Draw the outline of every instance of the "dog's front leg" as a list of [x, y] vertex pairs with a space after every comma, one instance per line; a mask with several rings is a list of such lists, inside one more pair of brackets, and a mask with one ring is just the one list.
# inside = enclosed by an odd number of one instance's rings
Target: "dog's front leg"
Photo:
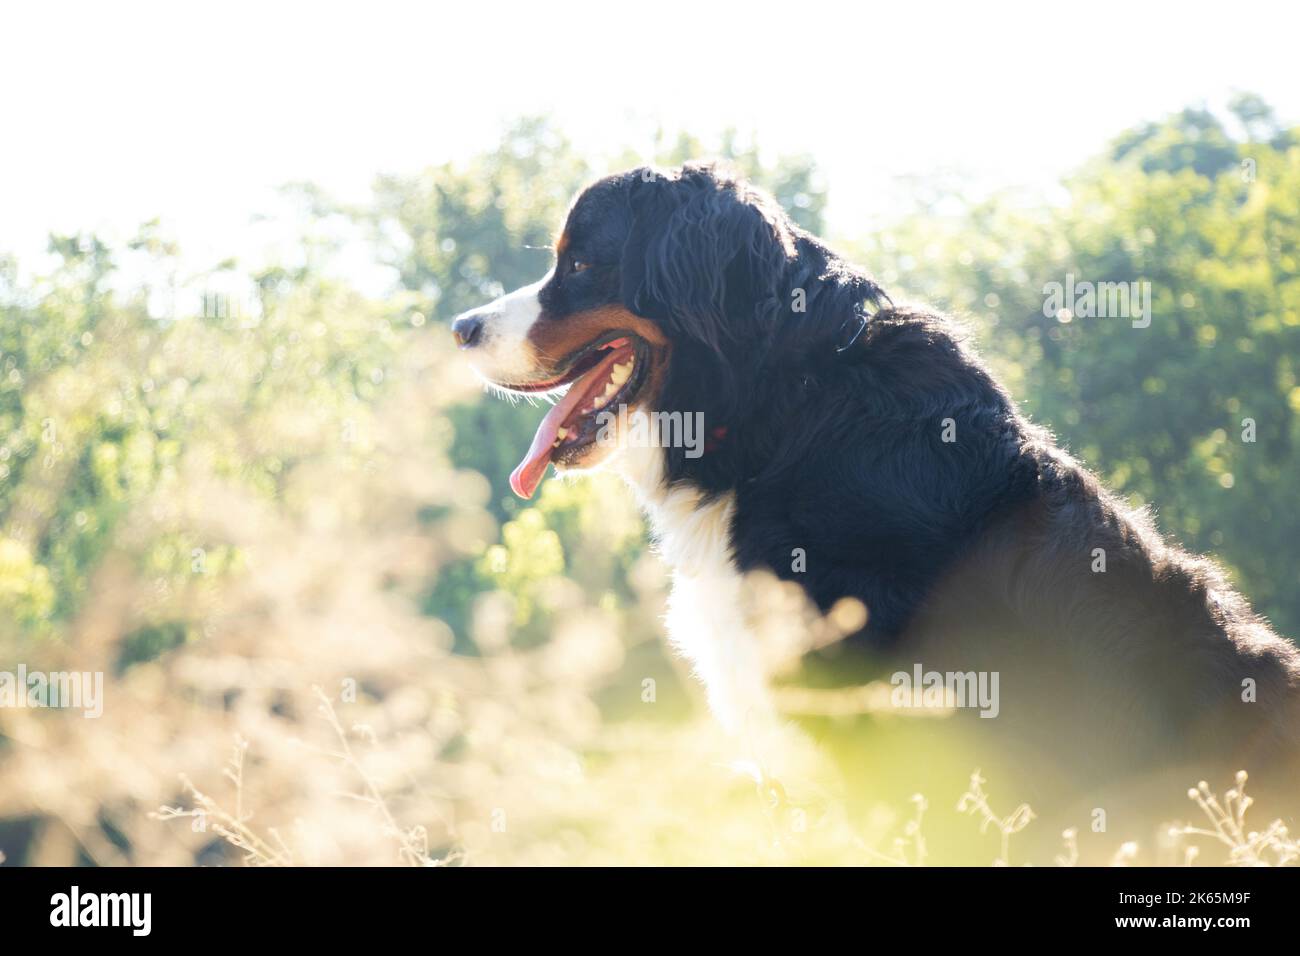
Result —
[[671, 643], [692, 665], [695, 674], [705, 687], [710, 710], [728, 733], [739, 736], [756, 724], [773, 720], [774, 712], [768, 693], [760, 649], [744, 618], [740, 575], [726, 572], [691, 573], [678, 570], [674, 573], [666, 623]]
[[711, 712], [728, 733], [751, 741], [776, 725], [776, 713], [768, 692], [764, 662], [759, 644], [744, 618], [741, 575], [728, 568], [704, 571], [675, 570], [666, 623], [671, 643], [690, 663], [705, 688]]

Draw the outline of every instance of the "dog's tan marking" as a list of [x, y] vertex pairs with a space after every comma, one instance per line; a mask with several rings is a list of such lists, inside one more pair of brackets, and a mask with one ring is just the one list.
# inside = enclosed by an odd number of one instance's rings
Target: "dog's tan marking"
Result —
[[655, 322], [635, 315], [623, 307], [611, 305], [554, 319], [543, 316], [528, 331], [528, 341], [537, 354], [541, 366], [554, 368], [556, 364], [606, 333], [618, 330], [633, 332], [657, 351], [668, 348], [668, 339]]

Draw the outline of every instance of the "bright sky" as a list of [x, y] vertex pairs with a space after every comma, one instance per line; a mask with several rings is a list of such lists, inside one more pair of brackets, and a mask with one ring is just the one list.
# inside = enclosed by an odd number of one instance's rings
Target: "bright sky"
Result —
[[827, 176], [836, 231], [856, 232], [898, 201], [899, 179], [958, 171], [988, 185], [1044, 188], [1126, 126], [1199, 101], [1217, 105], [1233, 90], [1259, 91], [1289, 123], [1300, 122], [1300, 69], [1295, 62], [1300, 10], [1296, 3], [1075, 3], [1050, 11], [1045, 3], [799, 2], [726, 4], [637, 0], [518, 2], [298, 4], [224, 2], [214, 3], [30, 3], [0, 19], [0, 249], [34, 255], [51, 229], [127, 236], [141, 220], [160, 215], [190, 252], [219, 258], [247, 247], [249, 217], [270, 207], [273, 187], [288, 180], [311, 180], [346, 198], [361, 198], [376, 172], [405, 172], [489, 148], [511, 117], [550, 111], [579, 145], [597, 156], [645, 143], [656, 122], [708, 134], [730, 125], [752, 132], [765, 150], [810, 152]]

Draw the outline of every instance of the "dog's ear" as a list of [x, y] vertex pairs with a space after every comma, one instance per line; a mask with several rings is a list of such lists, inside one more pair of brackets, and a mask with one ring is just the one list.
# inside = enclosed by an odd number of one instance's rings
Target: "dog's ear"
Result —
[[661, 322], [673, 332], [695, 339], [719, 352], [727, 341], [768, 331], [762, 327], [780, 309], [782, 279], [794, 249], [790, 228], [777, 204], [710, 165], [688, 165], [678, 172], [663, 172], [647, 168], [632, 172], [629, 195], [631, 226], [621, 259], [622, 302], [633, 312]]

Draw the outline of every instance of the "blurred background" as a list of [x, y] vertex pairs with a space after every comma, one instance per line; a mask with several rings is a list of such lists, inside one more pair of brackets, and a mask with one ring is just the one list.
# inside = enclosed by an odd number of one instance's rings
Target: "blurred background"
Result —
[[[997, 826], [981, 828], [980, 799], [1014, 827], [1017, 781], [993, 778], [958, 810], [972, 768], [952, 754], [950, 783], [909, 802], [916, 752], [890, 751], [889, 779], [851, 808], [827, 790], [779, 805], [763, 799], [707, 716], [698, 687], [661, 643], [665, 576], [627, 491], [610, 477], [546, 483], [531, 503], [514, 499], [506, 482], [542, 411], [489, 398], [457, 358], [445, 326], [453, 314], [542, 275], [570, 197], [590, 179], [631, 165], [726, 157], [775, 194], [795, 218], [870, 270], [896, 301], [924, 301], [957, 315], [1027, 412], [1188, 548], [1215, 556], [1282, 634], [1300, 636], [1300, 540], [1293, 517], [1300, 458], [1300, 95], [1291, 48], [1300, 17], [1284, 5], [1077, 9], [918, 7], [868, 12], [832, 5], [570, 5], [489, 4], [448, 10], [410, 6], [41, 6], [10, 14], [0, 45], [0, 88], [7, 92], [0, 152], [0, 670], [103, 672], [104, 714], [0, 706], [0, 853], [5, 864], [253, 864], [918, 863], [944, 855], [986, 863], [1005, 857]], [[1124, 321], [1044, 315], [1044, 286], [1077, 278], [1152, 283], [1152, 327], [1138, 334]], [[793, 765], [821, 767], [815, 743], [796, 740]], [[1187, 847], [1157, 840], [1150, 858], [1182, 859]], [[894, 719], [863, 703], [865, 734]], [[1200, 814], [1175, 791], [1170, 820]]]

